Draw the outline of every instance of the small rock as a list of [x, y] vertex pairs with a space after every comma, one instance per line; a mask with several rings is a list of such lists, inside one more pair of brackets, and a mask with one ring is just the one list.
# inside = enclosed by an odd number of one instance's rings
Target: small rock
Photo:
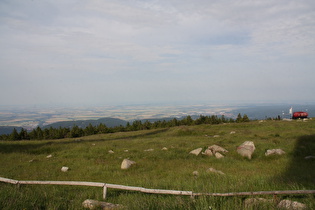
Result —
[[245, 198], [244, 204], [246, 209], [248, 208], [252, 209], [253, 207], [257, 207], [261, 204], [272, 204], [273, 202], [273, 200], [272, 199], [258, 198], [247, 198], [246, 200]]
[[132, 161], [128, 159], [124, 159], [122, 162], [121, 167], [121, 169], [127, 169], [131, 167], [133, 165], [137, 163], [134, 161]]
[[220, 135], [215, 135], [212, 137], [216, 138], [220, 137]]
[[118, 209], [122, 207], [121, 205], [117, 204], [115, 204], [104, 202], [99, 201], [95, 200], [88, 199], [86, 200], [82, 203], [82, 204], [84, 208], [93, 209]]
[[235, 134], [236, 132], [235, 131], [231, 131], [230, 134]]
[[124, 152], [129, 152], [129, 150], [124, 150]]
[[224, 157], [221, 153], [217, 152], [216, 151], [215, 156], [218, 160], [219, 159], [224, 158]]
[[69, 167], [63, 166], [61, 169], [62, 172], [67, 172], [69, 169]]
[[193, 154], [197, 156], [199, 155], [202, 150], [202, 148], [198, 148], [196, 149], [191, 151], [189, 154]]
[[92, 146], [95, 146], [97, 144], [93, 143]]
[[210, 149], [206, 149], [205, 152], [202, 153], [203, 155], [212, 156], [214, 155], [212, 151]]
[[252, 157], [252, 155], [255, 149], [255, 146], [253, 142], [251, 141], [245, 141], [244, 143], [240, 145], [237, 149], [237, 151], [241, 156], [246, 157], [249, 159], [253, 158]]
[[217, 145], [211, 145], [213, 146], [209, 146], [208, 149], [212, 151], [212, 153], [216, 154], [214, 153], [219, 152], [225, 153], [228, 152], [227, 150], [222, 147], [221, 147]]
[[299, 210], [306, 209], [306, 205], [302, 203], [296, 201], [286, 200], [281, 200], [277, 206], [279, 208], [281, 208], [293, 210]]
[[311, 159], [315, 159], [315, 156], [306, 156], [305, 159], [307, 160]]
[[109, 150], [108, 153], [113, 154], [115, 152], [113, 150]]
[[30, 163], [34, 161], [34, 159], [28, 161], [30, 162]]
[[146, 152], [154, 151], [154, 149], [146, 149], [148, 150], [143, 150]]
[[221, 171], [217, 170], [213, 168], [209, 168], [208, 170], [207, 168], [207, 172], [210, 172], [222, 175], [224, 175], [226, 174]]
[[46, 156], [46, 158], [51, 158], [52, 157], [51, 153], [50, 155]]
[[161, 149], [165, 151], [169, 149], [165, 147], [163, 147], [163, 148]]
[[271, 150], [267, 150], [265, 154], [265, 156], [274, 155], [272, 154], [278, 155], [282, 155], [286, 153], [281, 149], [269, 149]]
[[196, 176], [200, 175], [199, 174], [199, 172], [197, 171], [193, 171], [193, 175]]

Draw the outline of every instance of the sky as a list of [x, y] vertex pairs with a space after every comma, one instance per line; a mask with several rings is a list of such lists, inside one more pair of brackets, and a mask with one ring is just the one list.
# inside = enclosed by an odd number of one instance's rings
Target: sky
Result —
[[256, 0], [212, 0], [119, 0], [0, 0], [0, 105], [37, 105], [41, 104], [104, 105], [146, 104], [159, 103], [218, 103], [311, 102], [315, 102], [315, 0], [280, 0], [276, 1]]

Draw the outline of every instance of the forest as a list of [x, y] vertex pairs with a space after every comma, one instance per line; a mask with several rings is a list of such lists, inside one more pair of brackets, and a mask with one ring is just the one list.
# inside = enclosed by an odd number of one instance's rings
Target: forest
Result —
[[131, 123], [127, 122], [126, 126], [122, 126], [108, 127], [105, 124], [101, 123], [98, 125], [94, 126], [91, 124], [84, 128], [79, 127], [75, 124], [70, 128], [63, 127], [55, 128], [51, 127], [42, 129], [43, 128], [38, 127], [30, 131], [22, 128], [20, 132], [15, 129], [13, 129], [12, 133], [8, 135], [4, 134], [0, 136], [0, 140], [9, 140], [13, 141], [18, 140], [39, 140], [56, 139], [71, 138], [75, 138], [97, 134], [133, 131], [154, 129], [159, 128], [165, 128], [179, 126], [185, 126], [205, 124], [237, 123], [242, 122], [248, 122], [250, 121], [247, 115], [245, 113], [243, 116], [239, 113], [236, 119], [227, 118], [223, 115], [219, 117], [216, 115], [208, 116], [200, 115], [197, 119], [193, 119], [191, 116], [187, 116], [181, 120], [174, 118], [168, 121], [164, 120], [160, 120], [153, 122], [147, 120], [144, 122], [140, 120], [136, 120]]

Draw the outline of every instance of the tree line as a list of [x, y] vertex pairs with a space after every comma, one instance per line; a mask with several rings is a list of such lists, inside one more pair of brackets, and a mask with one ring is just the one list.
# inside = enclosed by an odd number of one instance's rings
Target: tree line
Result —
[[38, 127], [28, 132], [27, 130], [22, 128], [20, 132], [19, 132], [14, 128], [11, 134], [4, 134], [0, 136], [0, 140], [35, 140], [56, 139], [71, 138], [75, 138], [97, 134], [101, 134], [132, 131], [145, 130], [160, 128], [165, 128], [185, 125], [185, 126], [205, 124], [237, 123], [250, 121], [246, 114], [243, 115], [239, 114], [235, 120], [231, 118], [227, 118], [223, 115], [219, 117], [215, 115], [209, 116], [205, 116], [201, 115], [195, 120], [190, 116], [186, 116], [185, 118], [181, 119], [174, 118], [168, 121], [164, 120], [159, 120], [154, 122], [146, 121], [136, 120], [131, 123], [128, 122], [125, 126], [108, 127], [104, 124], [100, 123], [99, 125], [95, 126], [91, 124], [84, 128], [82, 128], [74, 124], [71, 128], [67, 128], [63, 127], [55, 128], [52, 127], [43, 129]]

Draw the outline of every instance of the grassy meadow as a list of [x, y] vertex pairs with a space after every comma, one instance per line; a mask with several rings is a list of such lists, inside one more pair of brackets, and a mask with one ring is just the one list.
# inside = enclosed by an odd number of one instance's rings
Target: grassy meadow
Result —
[[[181, 126], [166, 129], [148, 130], [88, 136], [74, 139], [32, 141], [0, 141], [0, 176], [17, 180], [85, 181], [100, 182], [157, 189], [180, 190], [199, 192], [214, 192], [218, 193], [256, 191], [289, 190], [315, 190], [315, 159], [306, 160], [305, 156], [315, 155], [315, 120], [305, 121], [252, 121], [248, 123], [237, 123], [214, 125]], [[102, 200], [102, 188], [94, 187], [39, 185], [24, 185], [18, 186], [0, 182], [0, 209], [83, 209], [81, 203], [86, 199]], [[244, 208], [243, 200], [249, 196], [229, 197], [218, 197], [200, 196], [193, 198], [185, 196], [148, 194], [122, 190], [108, 189], [106, 202], [120, 204], [129, 209], [240, 209]], [[202, 155], [195, 156], [188, 153], [192, 150], [200, 147], [204, 149], [214, 144], [223, 147], [229, 151], [222, 160]], [[236, 148], [245, 141], [253, 141], [257, 147], [251, 160], [242, 157], [236, 152]], [[315, 195], [283, 196], [278, 195], [276, 199], [288, 199], [301, 202], [307, 205], [309, 209], [315, 209]], [[282, 148], [287, 154], [280, 156], [264, 156], [266, 149]], [[125, 157], [138, 163], [128, 170], [120, 170], [120, 164]], [[225, 176], [207, 172], [210, 167], [223, 171]], [[255, 209], [277, 209], [270, 204], [266, 206], [255, 207]], [[67, 166], [71, 169], [67, 172], [61, 172], [61, 166]], [[199, 172], [198, 176], [193, 175], [194, 170]], [[267, 199], [273, 196], [259, 196]], [[169, 150], [161, 150], [164, 146]], [[155, 149], [152, 151], [143, 151], [148, 149]], [[234, 130], [236, 134], [229, 134]], [[51, 159], [46, 157], [52, 155]], [[113, 149], [113, 154], [109, 153]]]

